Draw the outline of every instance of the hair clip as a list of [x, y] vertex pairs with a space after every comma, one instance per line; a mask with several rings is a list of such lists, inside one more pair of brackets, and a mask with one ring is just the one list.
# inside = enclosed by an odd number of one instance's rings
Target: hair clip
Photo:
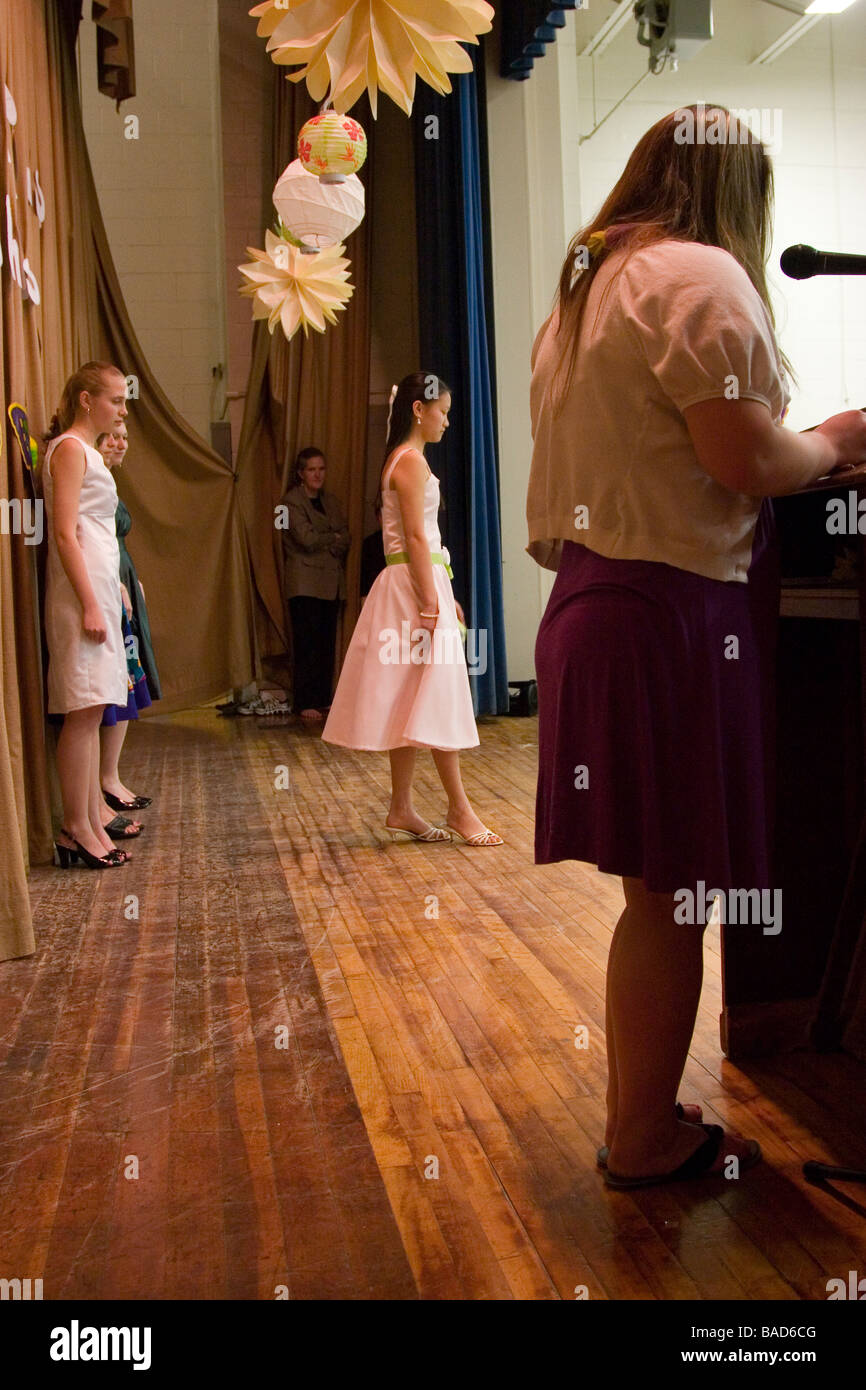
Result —
[[393, 384], [389, 398], [388, 413], [386, 425], [386, 439], [389, 436], [393, 411], [394, 402], [399, 389], [398, 384]]
[[643, 225], [635, 222], [622, 222], [612, 224], [600, 232], [591, 234], [586, 240], [591, 258], [598, 255], [601, 250], [614, 251]]

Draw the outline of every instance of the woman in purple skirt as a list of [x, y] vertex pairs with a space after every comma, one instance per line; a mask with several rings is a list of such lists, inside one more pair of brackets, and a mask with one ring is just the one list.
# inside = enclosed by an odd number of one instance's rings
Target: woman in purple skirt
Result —
[[574, 237], [563, 269], [556, 306], [533, 345], [531, 400], [534, 448], [528, 498], [529, 554], [558, 575], [538, 634], [539, 742], [536, 861], [584, 860], [623, 878], [626, 905], [613, 936], [607, 971], [608, 1125], [599, 1160], [612, 1187], [739, 1173], [761, 1157], [757, 1143], [701, 1123], [701, 1108], [676, 1101], [693, 1030], [702, 981], [703, 885], [722, 891], [769, 888], [769, 720], [775, 615], [778, 611], [770, 497], [795, 491], [836, 468], [866, 461], [866, 414], [847, 410], [803, 436], [784, 429], [786, 364], [777, 346], [764, 269], [770, 243], [773, 174], [764, 146], [724, 108], [698, 106], [671, 113], [644, 135], [597, 217]]

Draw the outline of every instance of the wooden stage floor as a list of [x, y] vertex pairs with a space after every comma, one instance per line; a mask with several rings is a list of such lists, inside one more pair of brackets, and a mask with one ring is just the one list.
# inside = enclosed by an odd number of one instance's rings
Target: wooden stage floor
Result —
[[[201, 710], [144, 720], [131, 732], [124, 768], [130, 785], [155, 796], [131, 866], [102, 874], [41, 868], [31, 875], [39, 949], [34, 957], [0, 966], [0, 1277], [43, 1278], [45, 1299], [572, 1299], [582, 1287], [592, 1299], [666, 1300], [827, 1299], [827, 1280], [866, 1268], [866, 1225], [853, 1187], [850, 1206], [804, 1184], [802, 1160], [866, 1163], [862, 1124], [863, 1066], [844, 1056], [793, 1055], [744, 1067], [729, 1064], [719, 1050], [720, 977], [718, 936], [708, 935], [706, 981], [683, 1097], [762, 1142], [766, 1161], [739, 1181], [607, 1192], [593, 1162], [603, 1128], [605, 1073], [603, 1001], [606, 949], [621, 903], [619, 881], [575, 864], [535, 867], [532, 852], [536, 721], [506, 718], [481, 723], [482, 748], [464, 758], [467, 784], [480, 813], [509, 843], [501, 850], [389, 844], [383, 833], [388, 760], [329, 748], [291, 721], [217, 717]], [[418, 804], [436, 819], [444, 810], [430, 760], [421, 755]]]

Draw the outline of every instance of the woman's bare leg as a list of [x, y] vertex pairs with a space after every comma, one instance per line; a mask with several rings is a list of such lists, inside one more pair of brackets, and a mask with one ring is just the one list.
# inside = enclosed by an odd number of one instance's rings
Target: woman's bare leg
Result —
[[129, 725], [129, 720], [118, 720], [116, 724], [104, 726], [100, 729], [100, 786], [119, 799], [126, 801], [135, 800], [135, 794], [121, 780], [119, 769], [119, 760]]
[[439, 776], [448, 799], [447, 823], [468, 839], [486, 829], [472, 808], [463, 786], [458, 751], [451, 751], [432, 749], [432, 754]]
[[95, 730], [91, 748], [91, 772], [89, 810], [91, 827], [103, 846], [103, 852], [110, 852], [115, 848], [105, 828], [107, 814], [109, 819], [114, 817], [103, 797], [100, 784], [100, 750], [99, 727]]
[[702, 982], [703, 958], [703, 926], [675, 923], [673, 894], [651, 894], [638, 879], [623, 879], [627, 905], [614, 932], [607, 972], [607, 1011], [608, 1047], [612, 1060], [609, 1096], [609, 1169], [623, 1176], [671, 1172], [704, 1142], [703, 1129], [675, 1119], [676, 1098], [694, 1028]]
[[385, 823], [395, 828], [404, 828], [420, 834], [429, 828], [429, 823], [415, 811], [412, 799], [417, 750], [413, 747], [403, 747], [389, 750], [391, 770], [392, 793], [390, 806]]
[[[103, 789], [125, 801], [133, 801], [136, 795], [120, 780], [118, 764], [129, 722], [118, 720], [115, 725], [100, 725], [99, 795], [100, 801], [100, 822], [104, 828], [120, 813], [110, 808], [105, 798]], [[126, 817], [130, 822], [123, 838], [134, 838], [141, 827], [141, 822], [128, 813]]]
[[98, 758], [98, 729], [104, 706], [99, 705], [66, 713], [57, 746], [57, 765], [63, 808], [63, 828], [91, 854], [101, 856], [106, 852], [103, 840], [91, 823], [91, 802], [93, 791], [93, 760]]
[[605, 1131], [605, 1145], [610, 1146], [616, 1131], [618, 1108], [618, 1073], [615, 1035], [616, 1023], [615, 1012], [611, 1002], [611, 979], [614, 972], [613, 964], [617, 947], [622, 938], [618, 931], [619, 922], [613, 935], [609, 952], [606, 977], [606, 1016], [605, 1029], [608, 1070], [608, 1083], [606, 1099], [607, 1107], [607, 1121]]

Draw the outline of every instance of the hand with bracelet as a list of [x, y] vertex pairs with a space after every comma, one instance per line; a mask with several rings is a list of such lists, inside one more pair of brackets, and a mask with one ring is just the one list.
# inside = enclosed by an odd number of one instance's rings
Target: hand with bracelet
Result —
[[419, 626], [423, 629], [431, 632], [435, 630], [439, 618], [438, 603], [438, 598], [434, 597], [431, 602], [422, 604], [419, 610]]
[[[460, 773], [460, 749], [479, 746], [468, 669], [463, 650], [449, 567], [437, 521], [441, 500], [439, 482], [426, 463], [425, 446], [441, 441], [447, 427], [451, 393], [438, 377], [420, 371], [407, 376], [392, 393], [385, 461], [381, 477], [382, 541], [386, 564], [370, 589], [349, 646], [323, 738], [339, 746], [388, 753], [391, 770], [391, 800], [383, 828], [394, 841], [447, 844], [456, 841], [473, 848], [501, 845], [503, 840], [483, 824], [468, 799]], [[413, 806], [413, 785], [419, 750], [429, 748], [448, 804], [445, 825], [434, 825]], [[437, 641], [419, 641], [422, 634], [436, 635]]]

